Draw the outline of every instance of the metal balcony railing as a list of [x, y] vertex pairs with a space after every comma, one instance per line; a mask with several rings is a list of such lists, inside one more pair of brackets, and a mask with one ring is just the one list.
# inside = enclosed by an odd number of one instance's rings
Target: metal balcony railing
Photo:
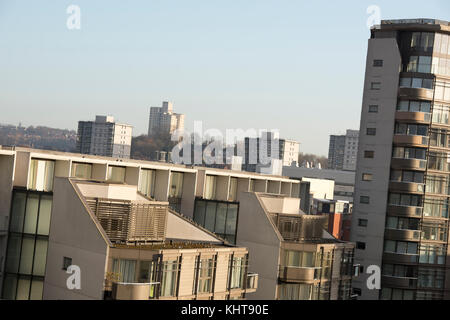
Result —
[[165, 241], [165, 228], [167, 219], [168, 209], [167, 203], [139, 203], [131, 201], [94, 198], [87, 199], [88, 204], [108, 236], [111, 242], [134, 242], [157, 241]]

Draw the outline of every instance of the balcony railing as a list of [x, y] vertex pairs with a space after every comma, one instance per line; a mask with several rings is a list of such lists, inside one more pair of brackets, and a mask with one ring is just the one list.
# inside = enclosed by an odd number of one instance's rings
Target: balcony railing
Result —
[[259, 279], [259, 275], [255, 273], [248, 273], [247, 275], [246, 292], [254, 292], [257, 290], [258, 286]]
[[160, 282], [144, 283], [131, 283], [117, 282], [113, 282], [112, 287], [112, 298], [115, 300], [154, 300], [159, 299], [160, 289]]
[[284, 281], [303, 282], [312, 282], [316, 280], [320, 279], [321, 273], [321, 267], [302, 267], [284, 266], [280, 266], [279, 272], [279, 276], [280, 280]]
[[281, 214], [271, 214], [272, 219], [285, 241], [296, 241], [320, 239], [322, 238], [323, 230], [325, 224], [328, 219], [328, 215], [303, 215]]
[[149, 203], [143, 203], [131, 201], [94, 198], [87, 199], [88, 204], [100, 223], [109, 238], [111, 242], [124, 242], [161, 241], [165, 240], [165, 228], [168, 210], [168, 204], [159, 202]]

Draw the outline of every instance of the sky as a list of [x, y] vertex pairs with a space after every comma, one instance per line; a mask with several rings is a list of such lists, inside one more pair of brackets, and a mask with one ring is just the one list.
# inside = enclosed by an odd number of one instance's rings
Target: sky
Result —
[[[223, 132], [227, 129], [277, 129], [281, 137], [300, 141], [300, 152], [328, 155], [329, 134], [344, 134], [346, 129], [359, 129], [367, 43], [370, 33], [367, 23], [371, 15], [367, 10], [370, 5], [379, 6], [381, 19], [429, 18], [450, 20], [450, 0], [347, 1], [255, 0], [132, 0], [128, 1], [118, 0], [0, 0], [0, 124], [41, 125], [65, 129], [76, 129], [79, 120], [93, 120], [96, 115], [113, 115], [117, 121], [134, 125], [134, 136], [147, 133], [149, 106], [160, 106], [163, 101], [173, 101], [175, 111], [186, 115], [186, 128], [192, 131], [194, 121], [202, 121], [203, 129], [214, 128]], [[66, 12], [70, 4], [80, 7], [80, 29], [67, 29], [67, 21], [71, 15]]]

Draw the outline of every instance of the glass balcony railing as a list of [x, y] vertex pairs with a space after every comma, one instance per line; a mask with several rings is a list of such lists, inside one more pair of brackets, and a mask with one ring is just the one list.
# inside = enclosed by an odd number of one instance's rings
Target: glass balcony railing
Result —
[[154, 300], [159, 299], [160, 293], [160, 282], [142, 283], [133, 283], [117, 282], [113, 282], [112, 287], [112, 298], [115, 300]]
[[248, 273], [247, 276], [246, 290], [255, 290], [259, 287], [258, 286], [259, 275], [255, 273]]

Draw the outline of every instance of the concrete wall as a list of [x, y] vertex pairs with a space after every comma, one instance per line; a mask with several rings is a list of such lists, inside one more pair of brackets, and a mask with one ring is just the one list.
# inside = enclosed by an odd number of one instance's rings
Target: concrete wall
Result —
[[11, 207], [12, 192], [14, 164], [15, 157], [11, 155], [0, 155], [0, 288], [2, 288], [3, 278], [4, 265], [6, 256], [7, 236], [7, 232], [9, 225], [9, 219]]
[[276, 293], [281, 240], [274, 229], [275, 228], [268, 218], [265, 212], [254, 193], [242, 193], [241, 198], [239, 214], [239, 219], [237, 231], [237, 245], [247, 247], [249, 251], [249, 271], [254, 272], [259, 274], [259, 282], [257, 292], [246, 295], [248, 299], [261, 299], [272, 300], [276, 298]]
[[[47, 259], [44, 286], [43, 299], [82, 299], [103, 299], [103, 287], [108, 247], [107, 241], [103, 237], [68, 179], [56, 178], [55, 182]], [[66, 283], [69, 276], [62, 268], [64, 257], [72, 258], [72, 264], [80, 267], [81, 273], [81, 289], [68, 290]]]
[[[360, 128], [357, 165], [355, 184], [354, 209], [352, 219], [351, 241], [366, 243], [366, 250], [355, 250], [355, 262], [363, 265], [365, 270], [369, 265], [376, 265], [381, 267], [388, 192], [394, 123], [396, 109], [401, 59], [396, 39], [370, 39], [369, 41]], [[378, 299], [379, 290], [368, 290], [366, 284], [367, 275], [364, 274], [353, 281], [353, 286], [362, 290], [361, 299]], [[364, 159], [364, 151], [374, 151], [376, 156], [372, 159]], [[373, 175], [373, 181], [362, 181], [362, 173], [369, 173]], [[383, 67], [373, 67], [373, 59], [380, 59], [384, 61]], [[366, 136], [367, 127], [376, 128], [376, 136]], [[359, 218], [368, 219], [368, 227], [358, 227]], [[371, 90], [371, 82], [381, 82], [381, 90]], [[370, 196], [370, 204], [360, 204], [360, 196]], [[378, 105], [378, 113], [369, 113], [368, 109], [371, 104]]]

